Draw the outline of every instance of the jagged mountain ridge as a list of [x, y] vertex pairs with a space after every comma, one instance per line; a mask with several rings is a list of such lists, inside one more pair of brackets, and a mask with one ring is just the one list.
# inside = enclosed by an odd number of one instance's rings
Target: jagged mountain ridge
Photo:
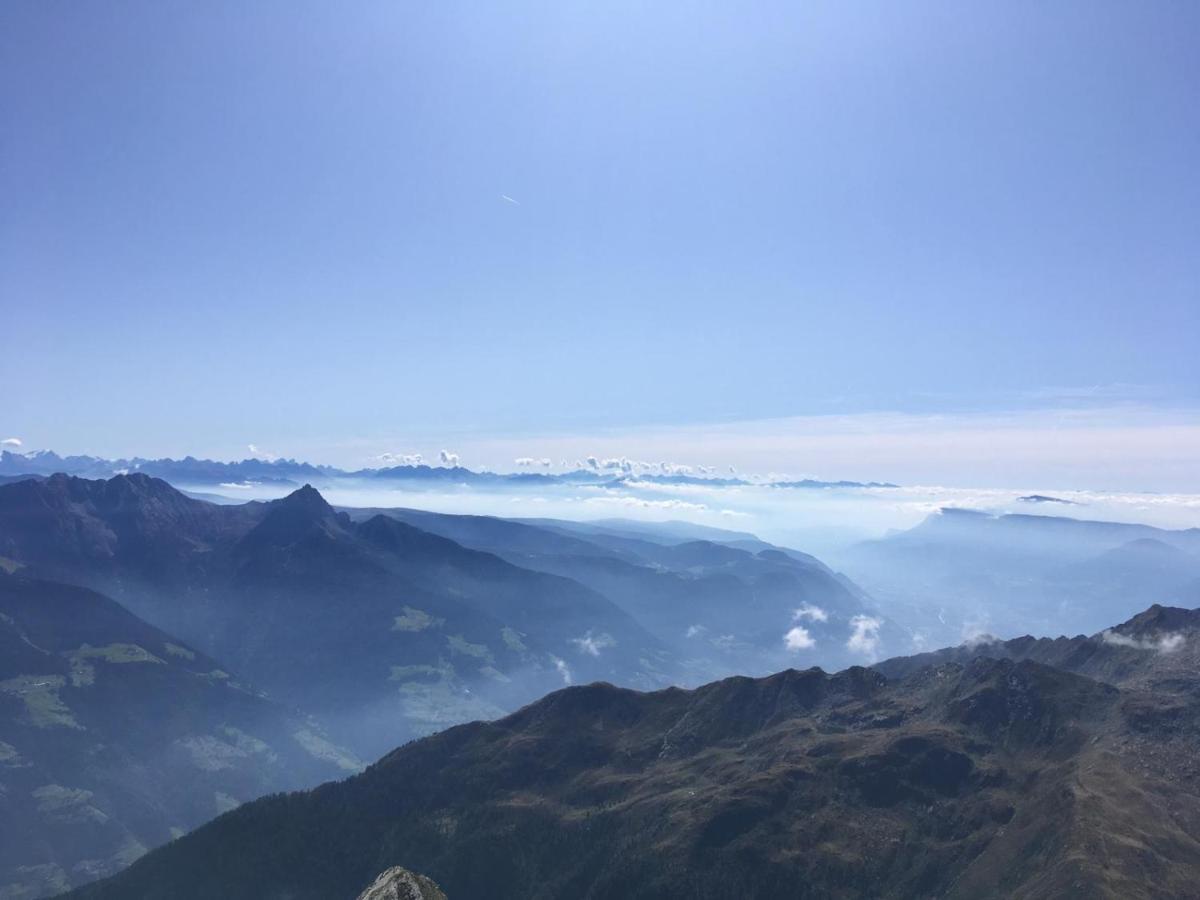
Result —
[[[330, 484], [341, 480], [492, 485], [563, 484], [616, 484], [634, 477], [628, 469], [601, 467], [556, 473], [538, 472], [499, 473], [473, 470], [456, 464], [437, 466], [418, 464], [349, 470], [286, 459], [251, 458], [230, 462], [185, 457], [181, 460], [136, 458], [112, 460], [86, 455], [62, 456], [47, 450], [23, 453], [6, 450], [0, 451], [0, 476], [48, 475], [62, 473], [93, 479], [107, 479], [117, 475], [135, 472], [157, 477], [181, 487], [198, 487], [248, 483], [297, 487], [306, 482]], [[736, 486], [752, 484], [744, 479], [693, 475], [671, 471], [659, 472], [638, 471], [637, 480], [666, 484], [698, 484]], [[896, 487], [888, 482], [771, 481], [774, 486], [788, 488], [863, 487]]]
[[20, 563], [36, 574], [88, 586], [108, 593], [140, 615], [223, 660], [240, 675], [277, 696], [324, 716], [365, 755], [374, 755], [408, 737], [463, 720], [498, 715], [572, 679], [608, 679], [650, 687], [673, 679], [672, 661], [664, 646], [610, 600], [567, 578], [531, 571], [381, 515], [359, 523], [334, 510], [309, 486], [277, 501], [223, 507], [186, 497], [161, 480], [136, 473], [100, 482], [61, 476], [0, 486], [0, 556]]
[[[1188, 896], [1200, 861], [1200, 772], [1194, 762], [1200, 739], [1200, 675], [1194, 666], [1177, 670], [1176, 697], [1161, 699], [1136, 676], [1158, 671], [1161, 650], [1110, 644], [1114, 651], [1136, 651], [1118, 685], [1026, 659], [988, 658], [921, 666], [895, 681], [872, 669], [786, 671], [764, 679], [732, 678], [691, 691], [675, 689], [646, 694], [599, 684], [559, 691], [500, 721], [460, 726], [398, 749], [354, 779], [303, 794], [271, 798], [240, 808], [109, 880], [71, 895], [80, 900], [222, 896], [237, 900], [272, 890], [301, 900], [351, 898], [381, 865], [400, 864], [428, 873], [456, 898], [776, 897], [1127, 898]], [[1111, 631], [1141, 642], [1168, 624], [1190, 649], [1200, 637], [1200, 612], [1156, 609]], [[272, 844], [248, 858], [241, 850], [269, 832]]]

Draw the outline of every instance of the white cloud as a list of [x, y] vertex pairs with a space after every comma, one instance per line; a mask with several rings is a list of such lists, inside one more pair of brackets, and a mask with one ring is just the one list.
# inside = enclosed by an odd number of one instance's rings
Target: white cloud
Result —
[[600, 650], [617, 645], [615, 641], [607, 632], [594, 636], [590, 630], [584, 637], [571, 639], [571, 643], [575, 644], [582, 652], [595, 657], [600, 657]]
[[501, 200], [507, 203], [515, 206], [519, 206], [520, 204], [517, 200], [505, 194], [501, 194], [500, 197]]
[[594, 456], [588, 456], [585, 460], [587, 466], [594, 470], [598, 469], [600, 465], [598, 459]]
[[412, 453], [408, 454], [400, 453], [385, 452], [376, 457], [377, 460], [389, 466], [418, 466], [422, 464], [423, 456], [421, 453]]
[[675, 499], [653, 500], [630, 496], [600, 496], [586, 498], [584, 502], [591, 505], [608, 506], [619, 506], [627, 508], [655, 509], [698, 512], [709, 510], [706, 505]]
[[439, 456], [440, 461], [444, 466], [457, 467], [460, 462], [460, 458], [458, 454], [444, 449], [440, 451]]
[[803, 605], [794, 611], [793, 617], [793, 621], [800, 621], [806, 619], [813, 622], [821, 622], [823, 623], [828, 621], [828, 613], [820, 607], [805, 602]]
[[692, 466], [687, 465], [664, 462], [659, 462], [659, 468], [662, 473], [666, 475], [688, 475], [692, 474], [693, 470]]
[[0, 447], [18, 449], [23, 445], [22, 439], [15, 437], [0, 440]]
[[565, 685], [572, 685], [572, 674], [566, 662], [562, 659], [556, 656], [550, 656], [559, 674], [562, 678]]
[[548, 458], [518, 457], [513, 462], [519, 467], [532, 467], [539, 466], [543, 468], [548, 468], [552, 465], [552, 461]]
[[863, 615], [857, 615], [850, 620], [852, 632], [846, 643], [847, 650], [872, 656], [877, 652], [879, 641], [879, 631], [883, 623], [880, 619]]
[[784, 642], [787, 650], [794, 652], [815, 646], [815, 640], [812, 638], [807, 629], [801, 626], [795, 626], [788, 631], [784, 636]]
[[1178, 633], [1168, 633], [1159, 635], [1153, 639], [1135, 638], [1110, 630], [1105, 630], [1100, 636], [1103, 642], [1112, 645], [1147, 650], [1153, 650], [1163, 653], [1172, 653], [1182, 648], [1186, 641], [1185, 635]]
[[252, 443], [248, 445], [248, 449], [253, 458], [268, 462], [274, 462], [280, 458], [276, 455], [268, 452]]
[[684, 636], [689, 639], [703, 635], [708, 630], [704, 626], [696, 624], [689, 626]]

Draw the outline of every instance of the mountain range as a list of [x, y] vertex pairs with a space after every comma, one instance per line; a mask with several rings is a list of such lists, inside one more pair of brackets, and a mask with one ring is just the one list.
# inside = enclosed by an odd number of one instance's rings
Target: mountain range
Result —
[[[1161, 605], [1089, 636], [1001, 640], [981, 632], [942, 651], [866, 663], [911, 649], [922, 622], [897, 597], [908, 591], [949, 620], [951, 587], [985, 583], [996, 615], [1043, 625], [1066, 613], [1087, 622], [1141, 600], [1188, 599], [1199, 533], [1050, 518], [942, 512], [911, 531], [854, 548], [847, 562], [870, 579], [896, 569], [886, 617], [871, 593], [813, 556], [738, 532], [679, 522], [516, 520], [399, 508], [335, 509], [309, 484], [271, 502], [212, 504], [138, 471], [97, 481], [59, 474], [8, 479], [0, 496], [0, 831], [0, 899], [32, 900], [128, 869], [77, 897], [352, 897], [396, 864], [435, 878], [451, 896], [797, 896], [922, 896], [1146, 896], [1144, 881], [1178, 886], [1192, 864], [1199, 614]], [[1050, 589], [1087, 609], [1046, 603]], [[1110, 843], [1108, 868], [1090, 863]], [[360, 776], [360, 759], [383, 758]]]
[[926, 646], [937, 646], [990, 635], [1053, 634], [1096, 631], [1153, 604], [1200, 605], [1200, 529], [1170, 530], [1144, 525], [1094, 521], [1046, 515], [996, 515], [964, 509], [943, 509], [910, 530], [855, 545], [832, 558], [836, 565], [866, 589], [896, 619], [926, 638]]
[[834, 487], [897, 487], [892, 483], [777, 479], [764, 482], [681, 471], [688, 468], [664, 464], [635, 466], [626, 460], [591, 460], [572, 471], [555, 473], [530, 471], [509, 473], [471, 470], [456, 463], [434, 466], [418, 463], [348, 470], [285, 459], [248, 458], [240, 461], [227, 462], [187, 457], [181, 460], [133, 458], [112, 460], [86, 455], [61, 456], [49, 450], [22, 452], [0, 450], [0, 478], [67, 474], [102, 480], [121, 474], [142, 473], [184, 488], [258, 486], [297, 487], [307, 483], [325, 486], [346, 482], [376, 482], [424, 484], [432, 483], [496, 486], [542, 484], [592, 485], [617, 484], [632, 480], [662, 484], [697, 484], [713, 486], [740, 486], [763, 483], [777, 487], [802, 489]]
[[[303, 707], [326, 722], [361, 756], [371, 757], [406, 739], [458, 722], [503, 714], [567, 682], [601, 680], [642, 688], [703, 681], [736, 671], [767, 672], [800, 658], [837, 668], [904, 641], [900, 630], [873, 609], [869, 596], [810, 556], [770, 546], [746, 534], [684, 528], [685, 536], [726, 537], [731, 543], [682, 539], [671, 525], [658, 526], [657, 537], [619, 527], [443, 515], [406, 510], [335, 511], [308, 485], [277, 501], [219, 505], [191, 498], [162, 481], [137, 472], [101, 481], [58, 475], [0, 485], [0, 556], [18, 562], [32, 575], [100, 590], [148, 621], [198, 647], [277, 699]], [[853, 635], [863, 634], [869, 647], [849, 648]]]
[[146, 857], [121, 874], [70, 894], [73, 900], [148, 898], [351, 898], [384, 867], [399, 864], [430, 875], [453, 898], [711, 898], [724, 897], [1169, 898], [1193, 896], [1200, 863], [1200, 746], [1200, 611], [1155, 607], [1123, 624], [1086, 638], [989, 644], [835, 673], [788, 670], [762, 679], [730, 678], [695, 689], [642, 693], [602, 683], [560, 690], [500, 721], [459, 726], [393, 751], [360, 775], [307, 792], [271, 797], [247, 804]]

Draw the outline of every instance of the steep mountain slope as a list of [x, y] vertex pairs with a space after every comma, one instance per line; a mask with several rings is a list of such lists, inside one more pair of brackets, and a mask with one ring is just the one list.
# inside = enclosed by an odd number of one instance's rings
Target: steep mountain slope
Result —
[[902, 678], [929, 665], [966, 664], [979, 657], [1017, 660], [1031, 660], [1123, 687], [1133, 687], [1173, 692], [1200, 680], [1200, 641], [1193, 638], [1200, 630], [1200, 610], [1195, 611], [1155, 605], [1124, 623], [1091, 636], [1047, 638], [1022, 637], [1005, 641], [983, 638], [955, 647], [917, 655], [886, 660], [873, 667], [890, 678]]
[[133, 616], [110, 599], [85, 589], [0, 573], [0, 835], [0, 899], [39, 897], [117, 871], [146, 851], [242, 802], [269, 792], [309, 785], [358, 770], [359, 762], [333, 746], [311, 722], [239, 685], [213, 660]]
[[230, 507], [190, 499], [161, 481], [137, 473], [96, 483], [63, 476], [0, 487], [0, 556], [21, 563], [34, 573], [93, 587], [110, 594], [138, 614], [221, 659], [246, 680], [323, 717], [362, 755], [374, 756], [401, 741], [459, 721], [499, 715], [573, 679], [605, 679], [649, 688], [669, 682], [676, 671], [665, 646], [607, 598], [569, 579], [527, 570], [384, 516], [357, 523], [334, 511], [315, 490], [307, 486], [278, 501]]
[[[732, 678], [691, 691], [677, 689], [641, 694], [603, 684], [562, 690], [500, 721], [461, 726], [396, 750], [358, 777], [306, 793], [264, 799], [234, 811], [110, 879], [70, 895], [81, 900], [275, 896], [350, 900], [383, 865], [401, 864], [429, 874], [454, 898], [759, 897], [1133, 898], [1190, 896], [1200, 867], [1200, 772], [1194, 763], [1200, 744], [1200, 672], [1183, 665], [1175, 671], [1176, 694], [1163, 699], [1131, 675], [1157, 671], [1163, 654], [1138, 645], [1122, 687], [1029, 660], [980, 658], [919, 668], [895, 682], [870, 669], [786, 671], [765, 679]], [[1177, 651], [1198, 641], [1199, 612], [1153, 610], [1112, 632], [1152, 648], [1155, 629], [1178, 626]]]
[[703, 535], [732, 538], [741, 546], [690, 537], [698, 531], [681, 523], [654, 529], [616, 522], [574, 525], [556, 520], [511, 521], [492, 517], [453, 515], [406, 509], [347, 511], [355, 517], [382, 514], [502, 557], [518, 566], [570, 578], [604, 595], [630, 613], [683, 660], [690, 684], [734, 673], [763, 674], [800, 661], [835, 668], [870, 660], [910, 645], [909, 635], [879, 613], [866, 593], [810, 555], [768, 545], [742, 533], [703, 529]]

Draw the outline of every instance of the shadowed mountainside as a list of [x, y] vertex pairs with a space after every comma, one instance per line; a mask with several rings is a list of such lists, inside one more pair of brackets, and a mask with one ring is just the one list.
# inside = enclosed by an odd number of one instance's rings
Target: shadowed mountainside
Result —
[[277, 501], [224, 507], [188, 498], [164, 482], [137, 474], [95, 482], [60, 475], [0, 486], [0, 556], [32, 574], [91, 587], [110, 595], [139, 615], [222, 660], [239, 675], [277, 697], [317, 713], [362, 755], [374, 756], [403, 739], [467, 719], [496, 716], [571, 680], [607, 680], [650, 688], [674, 681], [677, 669], [666, 647], [609, 599], [567, 578], [528, 570], [382, 515], [358, 523], [333, 509], [309, 486]]
[[162, 844], [241, 802], [278, 790], [292, 789], [358, 771], [362, 764], [334, 746], [313, 723], [242, 686], [209, 657], [136, 618], [110, 599], [85, 589], [0, 573], [0, 836], [0, 899], [42, 896], [119, 870], [150, 848]]
[[[74, 893], [79, 900], [277, 896], [351, 900], [382, 866], [398, 864], [428, 873], [454, 898], [776, 897], [1127, 898], [1188, 896], [1200, 861], [1200, 771], [1195, 763], [1200, 733], [1200, 676], [1183, 653], [1195, 653], [1200, 613], [1157, 609], [1112, 630], [1127, 643], [1096, 636], [1092, 656], [1111, 652], [1124, 661], [1116, 684], [1034, 661], [986, 657], [917, 667], [898, 681], [870, 669], [786, 671], [764, 679], [732, 678], [689, 691], [674, 689], [645, 694], [601, 684], [562, 690], [500, 721], [460, 726], [396, 750], [358, 777], [310, 792], [267, 798], [239, 809], [144, 859], [117, 877]], [[1159, 639], [1167, 627], [1178, 636], [1167, 651]]]

